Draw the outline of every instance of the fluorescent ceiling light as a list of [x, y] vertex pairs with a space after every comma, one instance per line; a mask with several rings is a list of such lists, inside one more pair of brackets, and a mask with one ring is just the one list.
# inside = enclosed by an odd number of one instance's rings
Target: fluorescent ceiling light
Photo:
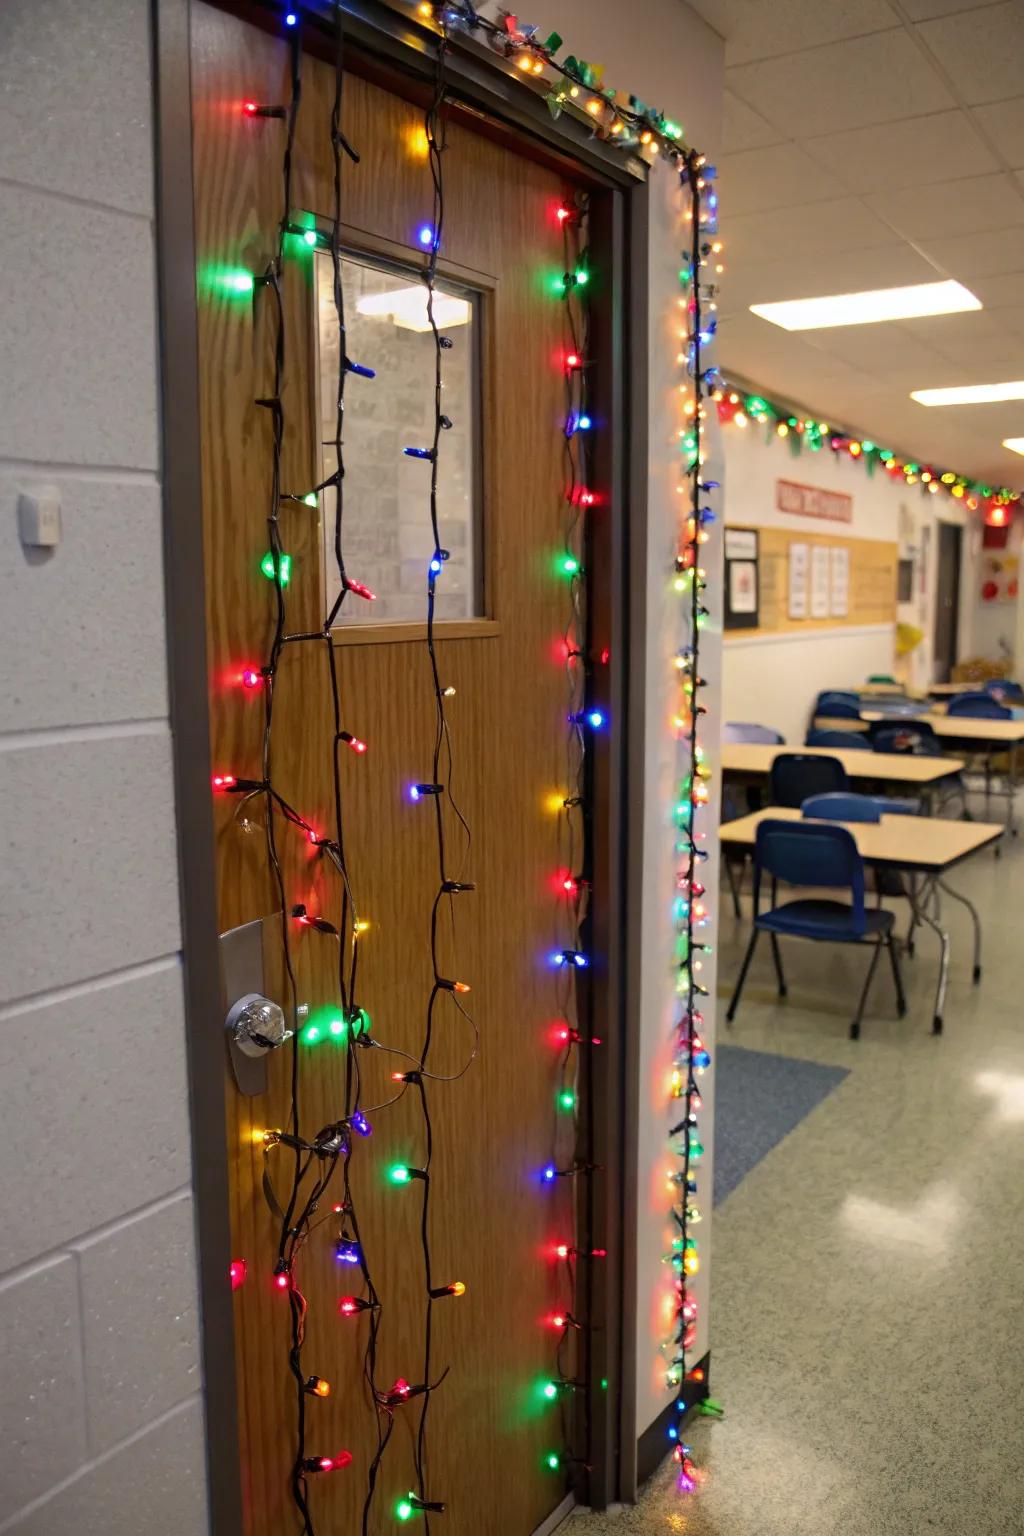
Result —
[[[357, 302], [357, 311], [364, 315], [390, 318], [396, 326], [418, 332], [425, 332], [431, 328], [427, 310], [427, 290], [421, 284], [360, 298]], [[470, 305], [467, 300], [435, 292], [433, 308], [435, 321], [440, 329], [468, 323], [470, 316]]]
[[982, 309], [981, 302], [960, 283], [944, 281], [799, 300], [750, 305], [753, 313], [789, 331], [793, 331], [881, 322]]
[[1004, 383], [918, 390], [911, 392], [911, 398], [926, 406], [941, 406], [1001, 402], [1024, 399], [1024, 380]]
[[1024, 455], [1024, 437], [1003, 439], [1002, 446], [1018, 454]]

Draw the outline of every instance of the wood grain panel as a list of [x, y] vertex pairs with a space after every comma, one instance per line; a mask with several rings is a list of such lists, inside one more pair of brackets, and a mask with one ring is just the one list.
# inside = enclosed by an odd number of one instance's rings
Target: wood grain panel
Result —
[[[458, 691], [450, 709], [458, 792], [474, 835], [464, 870], [479, 892], [459, 899], [457, 940], [445, 931], [452, 974], [468, 980], [482, 1044], [466, 1077], [429, 1088], [435, 1128], [432, 1249], [437, 1280], [463, 1279], [467, 1295], [434, 1308], [434, 1362], [452, 1371], [430, 1406], [430, 1495], [448, 1502], [443, 1528], [451, 1536], [526, 1536], [561, 1499], [564, 1485], [541, 1467], [541, 1451], [561, 1440], [537, 1385], [553, 1364], [552, 1335], [540, 1323], [557, 1292], [549, 1248], [571, 1231], [570, 1190], [541, 1191], [536, 1172], [553, 1152], [556, 1063], [543, 1038], [554, 1014], [554, 988], [544, 960], [559, 926], [551, 879], [557, 842], [548, 803], [564, 772], [565, 685], [554, 652], [567, 597], [553, 570], [561, 538], [559, 307], [544, 286], [560, 265], [560, 238], [551, 216], [565, 183], [498, 144], [452, 124], [446, 158], [446, 256], [492, 278], [485, 527], [495, 626], [441, 643], [442, 672]], [[266, 548], [271, 456], [269, 420], [252, 402], [267, 390], [272, 365], [267, 306], [227, 298], [214, 280], [218, 267], [265, 267], [281, 209], [282, 124], [241, 115], [242, 99], [286, 100], [286, 45], [209, 6], [194, 6], [193, 69], [207, 591], [215, 768], [259, 778], [262, 702], [237, 685], [242, 666], [262, 664], [273, 627], [273, 589], [257, 569]], [[377, 1042], [419, 1056], [430, 974], [428, 922], [437, 871], [431, 815], [406, 800], [405, 785], [428, 776], [434, 711], [424, 644], [415, 637], [362, 645], [350, 630], [337, 650], [345, 726], [369, 743], [369, 753], [343, 762], [347, 855], [359, 910], [373, 925], [361, 943], [359, 1001], [370, 1010]], [[289, 1062], [285, 1051], [271, 1059], [269, 1093], [249, 1102], [227, 1080], [234, 1250], [250, 1267], [235, 1303], [244, 1489], [250, 1536], [276, 1536], [298, 1527], [286, 1484], [294, 1448], [294, 1398], [287, 1371], [288, 1301], [271, 1287], [276, 1228], [260, 1192], [263, 1157], [251, 1133], [287, 1123]], [[376, 1424], [361, 1374], [366, 1322], [335, 1315], [353, 1276], [337, 1277], [329, 1198], [301, 1259], [301, 1288], [311, 1302], [303, 1366], [332, 1380], [331, 1399], [309, 1402], [309, 1453], [354, 1452], [354, 1467], [310, 1484], [317, 1531], [358, 1532]], [[416, 1189], [392, 1189], [383, 1178], [388, 1162], [423, 1159], [421, 1114], [409, 1095], [370, 1117], [375, 1133], [351, 1155], [352, 1184], [370, 1267], [383, 1300], [377, 1380], [419, 1380], [423, 1303]], [[344, 170], [344, 222], [406, 249], [430, 207], [429, 168], [415, 151], [420, 111], [359, 78], [347, 79], [343, 129], [362, 159]], [[287, 647], [275, 690], [272, 778], [285, 798], [327, 831], [331, 816], [329, 694], [322, 646]], [[283, 987], [276, 900], [260, 826], [245, 833], [231, 801], [216, 806], [221, 928], [265, 917], [271, 987]], [[284, 286], [288, 325], [284, 486], [302, 491], [315, 481], [310, 259], [289, 263]], [[294, 208], [330, 215], [332, 71], [307, 59], [295, 155]], [[316, 628], [321, 623], [317, 513], [292, 511], [284, 542], [293, 558], [288, 630]], [[348, 1048], [329, 1042], [300, 1051], [302, 1123], [313, 1130], [341, 1114]], [[298, 834], [279, 829], [288, 898], [336, 914], [339, 882]], [[337, 941], [306, 931], [294, 936], [300, 999], [315, 1007], [336, 1002]], [[399, 1410], [369, 1530], [393, 1530], [395, 1500], [412, 1485], [412, 1410]], [[473, 1045], [469, 1027], [450, 1006], [439, 1010], [433, 1069], [455, 1074]], [[395, 1055], [361, 1049], [367, 1107], [392, 1098]], [[561, 1125], [562, 1154], [571, 1156], [571, 1124]], [[291, 1174], [279, 1150], [272, 1165], [285, 1183]]]

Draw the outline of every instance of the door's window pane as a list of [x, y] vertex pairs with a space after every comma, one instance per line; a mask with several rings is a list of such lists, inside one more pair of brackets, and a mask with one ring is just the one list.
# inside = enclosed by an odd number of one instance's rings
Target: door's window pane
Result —
[[[429, 447], [433, 440], [435, 347], [426, 312], [427, 291], [418, 273], [380, 264], [363, 255], [343, 257], [342, 275], [349, 358], [377, 371], [372, 381], [350, 373], [346, 379], [344, 443], [345, 466], [343, 544], [347, 572], [378, 594], [373, 604], [348, 596], [336, 621], [342, 625], [425, 620], [427, 569], [434, 549], [429, 514], [430, 463], [404, 455], [405, 446]], [[443, 409], [454, 425], [442, 433], [439, 458], [439, 513], [441, 546], [451, 552], [437, 585], [436, 618], [449, 620], [483, 616], [480, 544], [478, 378], [479, 313], [476, 293], [438, 279], [433, 307], [440, 329], [454, 344], [442, 353]], [[330, 253], [316, 257], [319, 337], [319, 416], [323, 479], [335, 472], [335, 407], [338, 364], [338, 333]], [[338, 580], [334, 552], [334, 492], [323, 494], [324, 564], [329, 605], [338, 593]]]

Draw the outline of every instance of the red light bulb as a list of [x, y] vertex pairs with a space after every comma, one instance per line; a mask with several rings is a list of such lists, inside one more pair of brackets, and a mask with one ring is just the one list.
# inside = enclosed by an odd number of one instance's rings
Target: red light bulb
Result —
[[221, 789], [226, 790], [231, 788], [236, 785], [237, 781], [236, 776], [228, 774], [220, 775], [213, 775], [212, 782], [214, 789]]
[[261, 679], [261, 674], [257, 671], [251, 668], [246, 668], [241, 675], [241, 681], [244, 687], [251, 690], [256, 688], [260, 685]]
[[560, 1314], [554, 1314], [549, 1319], [549, 1325], [556, 1330], [562, 1330], [566, 1325], [566, 1317]]
[[357, 1299], [350, 1296], [340, 1298], [338, 1305], [339, 1313], [345, 1316], [352, 1316], [359, 1310]]
[[245, 1259], [239, 1259], [231, 1261], [229, 1273], [232, 1291], [237, 1290], [244, 1282], [247, 1272], [247, 1267]]
[[359, 738], [350, 737], [348, 744], [352, 750], [358, 754], [364, 754], [367, 750], [367, 744]]
[[307, 830], [307, 840], [311, 845], [316, 846], [318, 845], [320, 840], [319, 835], [315, 829], [310, 826]]
[[291, 1283], [289, 1273], [282, 1271], [274, 1275], [274, 1283], [276, 1288], [283, 1291], [290, 1289]]
[[572, 352], [566, 355], [565, 364], [568, 369], [575, 369], [582, 366], [582, 359], [579, 354]]
[[571, 217], [571, 210], [570, 210], [564, 206], [559, 206], [556, 212], [556, 216], [560, 224], [561, 224]]
[[247, 100], [242, 103], [242, 109], [245, 114], [249, 116], [255, 116], [258, 111], [258, 103], [252, 100]]
[[369, 601], [376, 600], [376, 594], [367, 586], [361, 582], [346, 578], [346, 588], [364, 599]]

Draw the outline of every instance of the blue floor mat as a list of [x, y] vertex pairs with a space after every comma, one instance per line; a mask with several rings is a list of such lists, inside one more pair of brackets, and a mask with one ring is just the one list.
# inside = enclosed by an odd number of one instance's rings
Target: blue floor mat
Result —
[[735, 1189], [744, 1177], [780, 1142], [849, 1074], [846, 1069], [720, 1043], [716, 1049], [715, 1084], [714, 1205], [718, 1205]]

